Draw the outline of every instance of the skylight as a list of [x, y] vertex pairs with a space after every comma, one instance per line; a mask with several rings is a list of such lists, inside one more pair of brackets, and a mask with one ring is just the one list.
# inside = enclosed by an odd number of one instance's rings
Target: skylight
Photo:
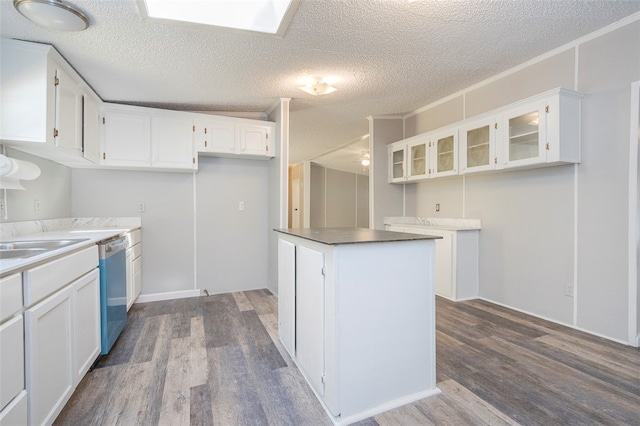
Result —
[[188, 22], [273, 34], [283, 35], [290, 20], [297, 7], [298, 0], [138, 0], [140, 12], [145, 17]]

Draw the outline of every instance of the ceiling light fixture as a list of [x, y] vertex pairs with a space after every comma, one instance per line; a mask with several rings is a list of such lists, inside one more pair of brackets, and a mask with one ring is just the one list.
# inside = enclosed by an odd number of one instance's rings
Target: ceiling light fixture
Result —
[[362, 155], [361, 165], [366, 168], [367, 167], [370, 165], [370, 156], [369, 152], [363, 152]]
[[89, 27], [89, 19], [81, 12], [59, 0], [14, 0], [13, 5], [19, 13], [42, 28], [61, 31], [81, 31]]
[[337, 89], [333, 87], [325, 81], [320, 80], [316, 80], [314, 83], [310, 83], [306, 85], [297, 87], [301, 90], [312, 95], [316, 96], [321, 95], [325, 95], [336, 91]]

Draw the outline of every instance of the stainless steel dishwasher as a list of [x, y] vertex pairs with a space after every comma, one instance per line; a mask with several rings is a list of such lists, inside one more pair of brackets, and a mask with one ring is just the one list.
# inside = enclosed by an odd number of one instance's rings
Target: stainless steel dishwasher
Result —
[[98, 243], [99, 253], [100, 287], [101, 339], [101, 354], [104, 355], [108, 353], [127, 323], [127, 304], [126, 261], [125, 257], [128, 241], [126, 237], [118, 236]]

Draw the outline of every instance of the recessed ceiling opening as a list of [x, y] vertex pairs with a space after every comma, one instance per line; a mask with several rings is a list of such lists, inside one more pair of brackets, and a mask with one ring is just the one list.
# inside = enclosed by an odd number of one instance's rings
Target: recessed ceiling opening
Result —
[[153, 18], [202, 24], [228, 28], [272, 34], [283, 35], [298, 5], [298, 0], [163, 0], [138, 0], [138, 7], [143, 18]]

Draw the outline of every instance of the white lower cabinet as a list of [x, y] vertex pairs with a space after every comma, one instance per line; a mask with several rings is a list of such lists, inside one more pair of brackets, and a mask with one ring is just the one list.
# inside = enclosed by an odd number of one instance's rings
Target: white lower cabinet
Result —
[[6, 322], [0, 326], [0, 372], [2, 378], [0, 382], [0, 410], [6, 406], [25, 388], [24, 383], [24, 348], [23, 319], [22, 314]]
[[100, 330], [100, 292], [99, 273], [97, 268], [91, 272], [78, 280], [73, 284], [74, 297], [73, 301], [74, 325], [74, 346], [75, 350], [74, 357], [74, 383], [77, 384], [88, 371], [100, 353], [101, 349]]
[[127, 310], [129, 310], [141, 292], [142, 278], [141, 237], [141, 230], [136, 230], [128, 234], [129, 243], [129, 247], [126, 252], [126, 272], [127, 294]]
[[31, 426], [52, 424], [100, 352], [100, 294], [97, 246], [94, 245], [23, 272], [23, 284], [25, 305], [24, 316], [24, 355], [27, 409], [28, 415], [27, 422], [19, 423]]
[[31, 308], [25, 311], [26, 378], [28, 397], [28, 425], [51, 425], [72, 393], [74, 388], [73, 354], [74, 350], [73, 337], [74, 333], [73, 308], [73, 290], [72, 286], [68, 286]]
[[477, 298], [479, 294], [478, 250], [479, 238], [479, 229], [454, 230], [433, 228], [422, 226], [387, 225], [385, 230], [436, 236], [441, 238], [435, 240], [435, 293], [440, 296], [457, 301]]
[[19, 395], [0, 412], [0, 426], [13, 426], [20, 425], [18, 426], [26, 425], [28, 420], [27, 407], [27, 396], [26, 391], [22, 390]]

